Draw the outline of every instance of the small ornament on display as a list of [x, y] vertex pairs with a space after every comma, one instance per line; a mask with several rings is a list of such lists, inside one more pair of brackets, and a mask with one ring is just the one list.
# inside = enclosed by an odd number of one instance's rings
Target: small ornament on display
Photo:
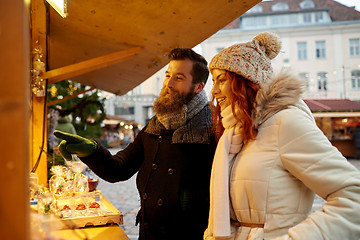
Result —
[[79, 195], [67, 196], [60, 197], [56, 199], [56, 203], [58, 211], [57, 215], [61, 218], [73, 217], [96, 216], [104, 216], [105, 214], [101, 197], [100, 196], [100, 192], [91, 192], [89, 193], [83, 193]]
[[89, 208], [96, 208], [94, 209], [100, 208], [100, 204], [96, 202], [92, 202], [89, 206]]
[[66, 183], [65, 188], [66, 193], [72, 193], [74, 188], [74, 177], [73, 173], [68, 167], [64, 167], [63, 177]]
[[56, 200], [54, 194], [51, 192], [45, 192], [47, 193], [42, 193], [38, 198], [38, 203], [37, 208], [38, 206], [38, 212], [44, 214], [56, 214]]
[[76, 173], [74, 179], [74, 192], [85, 192], [83, 193], [89, 192], [88, 177], [84, 175], [80, 172], [81, 173]]
[[62, 209], [59, 211], [68, 211], [72, 209], [68, 206], [68, 205], [64, 205]]
[[93, 216], [99, 216], [104, 215], [104, 210], [102, 206], [103, 205], [102, 201], [100, 197], [100, 193], [98, 192], [89, 192], [85, 198], [85, 203], [88, 209], [87, 212], [88, 215]]
[[41, 73], [45, 72], [45, 64], [41, 59], [43, 56], [42, 49], [40, 45], [38, 45], [34, 50], [33, 52], [34, 56], [32, 66], [31, 73], [32, 71], [32, 83], [31, 90], [34, 95], [38, 97], [42, 97], [45, 96], [46, 86], [45, 88], [45, 83], [46, 81], [40, 77]]
[[59, 165], [55, 165], [57, 166], [52, 166], [50, 170], [54, 175], [50, 178], [49, 183], [49, 187], [51, 192], [58, 196], [61, 196], [65, 194], [66, 192], [67, 187], [67, 183], [64, 178], [64, 173], [66, 169], [66, 167]]
[[73, 197], [74, 205], [74, 211], [72, 212], [73, 216], [77, 217], [82, 216], [87, 216], [87, 209], [86, 202], [87, 200], [85, 195], [80, 195], [82, 196], [77, 196]]
[[85, 210], [86, 208], [85, 204], [78, 204], [76, 208], [76, 210]]
[[38, 184], [38, 175], [35, 173], [30, 173], [29, 183], [30, 189], [30, 195], [29, 193], [30, 199], [30, 204], [31, 204], [35, 205], [37, 200], [38, 196], [44, 192], [43, 187]]
[[74, 180], [73, 191], [77, 193], [84, 193], [89, 192], [89, 190], [88, 177], [86, 176], [82, 173], [86, 167], [86, 165], [80, 161], [80, 159], [75, 155], [73, 155], [73, 159], [74, 160], [70, 161], [65, 160], [66, 165], [74, 172]]
[[73, 216], [72, 211], [76, 207], [73, 205], [75, 205], [73, 197], [69, 196], [65, 196], [57, 199], [57, 208], [59, 209], [58, 214], [59, 217], [71, 217]]

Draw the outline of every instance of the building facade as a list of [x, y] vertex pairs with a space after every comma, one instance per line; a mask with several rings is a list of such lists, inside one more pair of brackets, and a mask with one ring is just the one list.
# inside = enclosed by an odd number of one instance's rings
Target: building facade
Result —
[[[210, 62], [211, 58], [224, 48], [237, 43], [249, 41], [260, 32], [268, 31], [276, 33], [282, 39], [282, 48], [280, 53], [273, 61], [274, 70], [279, 71], [283, 68], [289, 68], [301, 77], [306, 79], [308, 83], [304, 99], [348, 99], [360, 102], [360, 13], [351, 7], [347, 7], [331, 0], [273, 0], [261, 2], [246, 13], [212, 36], [193, 49], [201, 54]], [[153, 113], [151, 109], [154, 100], [160, 92], [165, 75], [166, 66], [128, 94], [121, 96], [112, 96], [113, 106], [111, 111], [115, 114], [124, 114], [118, 110], [125, 107], [133, 110], [126, 116], [142, 125], [146, 124], [148, 119], [152, 117]], [[210, 100], [212, 84], [211, 75], [205, 87], [206, 94]], [[140, 99], [147, 99], [146, 102]]]
[[307, 91], [303, 97], [309, 99], [348, 99], [360, 101], [360, 13], [353, 8], [344, 6], [332, 0], [274, 0], [272, 1], [263, 1], [211, 37], [204, 41], [201, 45], [203, 55], [209, 60], [221, 50], [236, 43], [249, 41], [260, 32], [268, 31], [276, 33], [282, 39], [282, 48], [280, 53], [273, 61], [273, 66], [276, 72], [286, 67], [308, 81]]

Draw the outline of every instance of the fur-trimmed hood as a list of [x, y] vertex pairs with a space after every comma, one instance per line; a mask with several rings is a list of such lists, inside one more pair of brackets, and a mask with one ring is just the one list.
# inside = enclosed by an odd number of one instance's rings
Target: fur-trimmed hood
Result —
[[254, 121], [254, 126], [256, 129], [264, 122], [269, 118], [278, 112], [291, 106], [295, 106], [303, 110], [308, 114], [310, 113], [306, 108], [305, 110], [303, 104], [298, 104], [301, 100], [301, 95], [303, 94], [306, 81], [288, 71], [283, 70], [278, 74], [273, 76], [269, 82], [264, 84], [260, 85], [260, 89], [257, 94], [255, 101], [255, 105], [254, 109], [252, 113], [252, 117]]

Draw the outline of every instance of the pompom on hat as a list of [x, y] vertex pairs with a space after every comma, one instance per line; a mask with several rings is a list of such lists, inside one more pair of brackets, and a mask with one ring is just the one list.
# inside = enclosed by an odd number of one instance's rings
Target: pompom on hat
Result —
[[281, 40], [276, 34], [265, 32], [257, 35], [251, 42], [236, 44], [224, 49], [214, 56], [209, 65], [210, 73], [214, 69], [220, 69], [230, 71], [242, 76], [247, 79], [259, 85], [265, 82], [267, 82], [273, 73], [273, 70], [271, 64], [271, 60], [277, 56], [281, 48]]

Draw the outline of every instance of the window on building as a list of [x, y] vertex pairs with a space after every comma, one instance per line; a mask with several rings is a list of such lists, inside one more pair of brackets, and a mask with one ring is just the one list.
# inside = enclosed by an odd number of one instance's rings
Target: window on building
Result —
[[327, 73], [323, 72], [321, 72], [317, 74], [318, 87], [318, 91], [326, 91], [328, 90], [327, 81], [328, 83], [327, 77]]
[[307, 58], [307, 43], [305, 42], [298, 42], [297, 44], [298, 60], [306, 60]]
[[316, 58], [319, 59], [325, 59], [326, 57], [326, 48], [325, 41], [317, 41], [315, 42], [316, 52]]
[[309, 87], [309, 83], [310, 85], [309, 80], [309, 73], [301, 73], [299, 74], [300, 78], [304, 79], [306, 82], [306, 88], [308, 91]]
[[261, 28], [265, 28], [267, 25], [267, 20], [265, 16], [248, 16], [240, 18], [241, 24], [241, 28], [246, 29]]
[[271, 21], [272, 25], [282, 26], [286, 26], [290, 25], [290, 18], [289, 20], [290, 16], [287, 14], [283, 14], [279, 15], [275, 15], [271, 16]]
[[310, 13], [304, 13], [303, 16], [303, 22], [306, 23], [311, 23], [312, 21], [312, 14]]
[[302, 9], [306, 9], [315, 8], [315, 5], [313, 1], [309, 0], [305, 0], [300, 3], [300, 8]]
[[125, 106], [123, 107], [115, 107], [115, 114], [118, 115], [133, 115], [135, 111], [134, 107]]
[[324, 22], [325, 19], [324, 18], [323, 12], [316, 12], [315, 15], [315, 21], [316, 23], [320, 23]]
[[258, 16], [256, 17], [255, 18], [256, 26], [259, 27], [265, 27], [267, 25], [266, 21], [266, 17], [264, 16]]
[[278, 15], [275, 15], [271, 16], [271, 24], [274, 25], [279, 25], [280, 23], [280, 16]]
[[351, 72], [351, 76], [352, 88], [355, 89], [360, 89], [360, 71], [358, 70], [353, 71]]
[[349, 39], [349, 46], [350, 56], [353, 57], [359, 57], [360, 55], [360, 39], [358, 38], [354, 38], [356, 39]]
[[289, 7], [286, 3], [280, 2], [279, 3], [272, 5], [272, 11], [285, 11], [289, 10]]
[[298, 15], [296, 14], [289, 14], [289, 21], [290, 25], [298, 25]]
[[242, 20], [241, 26], [244, 28], [254, 28], [255, 26], [255, 17], [251, 16], [252, 17], [244, 17]]

